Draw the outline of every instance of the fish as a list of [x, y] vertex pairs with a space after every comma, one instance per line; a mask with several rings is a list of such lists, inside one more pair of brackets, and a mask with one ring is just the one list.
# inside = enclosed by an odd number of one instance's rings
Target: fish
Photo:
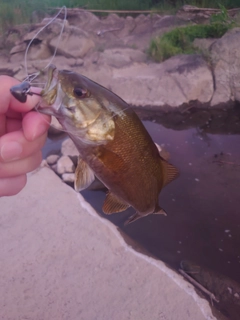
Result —
[[108, 189], [102, 209], [104, 213], [108, 215], [124, 211], [129, 207], [133, 207], [136, 212], [125, 223], [126, 225], [150, 214], [167, 214], [159, 205], [158, 200], [161, 189], [177, 177], [179, 172], [174, 166], [162, 158], [157, 147], [141, 121], [136, 114], [124, 100], [106, 88], [82, 75], [69, 70], [58, 70], [53, 64], [48, 67], [48, 77], [45, 87], [41, 93], [41, 100], [35, 108], [39, 112], [55, 116], [76, 146], [79, 153], [79, 158], [75, 174], [74, 189], [79, 192], [89, 187], [96, 177]]

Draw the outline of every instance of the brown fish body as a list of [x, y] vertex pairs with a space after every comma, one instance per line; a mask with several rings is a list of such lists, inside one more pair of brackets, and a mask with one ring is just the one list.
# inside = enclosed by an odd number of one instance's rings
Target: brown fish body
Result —
[[[88, 79], [80, 75], [62, 70], [58, 72], [57, 83], [58, 87], [48, 84], [49, 88], [43, 94], [43, 106], [41, 110], [55, 115], [76, 145], [80, 154], [80, 160], [76, 172], [76, 179], [75, 188], [81, 190], [88, 186], [96, 176], [109, 190], [103, 206], [103, 211], [108, 214], [123, 211], [131, 205], [137, 212], [129, 221], [130, 222], [152, 213], [166, 213], [158, 206], [158, 198], [162, 187], [172, 180], [177, 176], [177, 170], [160, 156], [159, 151], [142, 123], [133, 110], [131, 110], [125, 102], [113, 93]], [[77, 99], [76, 95], [67, 101], [66, 96], [70, 97], [73, 91], [79, 93], [83, 92], [84, 96]], [[61, 90], [61, 99], [58, 97], [53, 99], [54, 94], [57, 95]], [[72, 114], [72, 109], [77, 105], [77, 109]], [[57, 100], [59, 105], [55, 106]], [[65, 109], [61, 110], [63, 105]]]
[[104, 145], [89, 149], [82, 153], [83, 158], [94, 171], [95, 175], [103, 182], [110, 192], [116, 195], [125, 202], [134, 207], [139, 214], [144, 215], [152, 213], [158, 209], [158, 198], [160, 191], [163, 186], [163, 175], [162, 160], [154, 143], [139, 119], [131, 110], [128, 109], [126, 119], [122, 119], [121, 117], [115, 116], [115, 135], [113, 140]]

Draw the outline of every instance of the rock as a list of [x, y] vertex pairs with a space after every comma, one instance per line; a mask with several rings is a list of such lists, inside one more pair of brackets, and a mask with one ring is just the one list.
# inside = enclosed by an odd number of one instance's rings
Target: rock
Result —
[[222, 38], [215, 41], [211, 48], [211, 55], [213, 67], [214, 76], [215, 80], [215, 91], [211, 102], [211, 106], [216, 106], [220, 104], [226, 103], [230, 101], [240, 101], [240, 93], [239, 89], [240, 77], [240, 28], [236, 28], [226, 33]]
[[201, 39], [202, 38], [197, 38], [193, 41], [193, 45], [194, 47], [199, 49], [205, 52], [209, 50], [211, 46], [217, 39], [213, 38]]
[[69, 57], [76, 58], [82, 58], [88, 53], [90, 49], [94, 48], [95, 44], [94, 43], [91, 39], [89, 34], [86, 32], [76, 27], [72, 26], [66, 29], [65, 29], [61, 37], [61, 40], [58, 44], [58, 38], [57, 36], [50, 40], [49, 46], [50, 45], [54, 50], [57, 46], [58, 53], [66, 57], [71, 58]]
[[63, 133], [63, 129], [61, 125], [58, 120], [54, 117], [52, 117], [51, 120], [51, 124], [49, 128], [48, 133], [51, 135], [58, 135]]
[[76, 10], [68, 8], [68, 18], [69, 24], [77, 26], [85, 30], [93, 31], [99, 23], [100, 21], [98, 17], [92, 13], [87, 11], [83, 10], [77, 12]]
[[62, 174], [62, 180], [66, 183], [74, 183], [75, 179], [75, 174], [73, 173], [66, 173]]
[[[45, 42], [41, 42], [35, 45], [31, 45], [28, 51], [27, 55], [27, 59], [30, 60], [40, 60], [47, 59], [52, 56], [52, 53], [48, 45]], [[24, 51], [25, 53], [25, 50]]]
[[73, 173], [75, 169], [75, 167], [71, 159], [67, 156], [62, 156], [57, 162], [57, 172], [60, 176], [61, 175], [65, 173]]
[[18, 64], [15, 67], [14, 64], [8, 63], [7, 64], [5, 59], [0, 59], [0, 74], [3, 75], [15, 76], [22, 68], [22, 66]]
[[64, 141], [63, 141], [61, 149], [61, 152], [63, 156], [78, 156], [79, 154], [79, 153], [76, 147], [72, 141], [72, 140], [68, 138]]
[[127, 102], [135, 106], [145, 106], [162, 107], [167, 106], [175, 108], [191, 101], [198, 101], [202, 103], [210, 102], [213, 94], [213, 77], [210, 69], [205, 60], [199, 55], [180, 55], [171, 58], [160, 64], [153, 63], [148, 65], [144, 64], [135, 64], [127, 68], [117, 69], [113, 70], [113, 78], [111, 84], [112, 91], [119, 95]]
[[182, 25], [186, 25], [186, 21], [179, 18], [175, 16], [169, 15], [170, 16], [166, 15], [168, 16], [159, 17], [159, 19], [157, 19], [153, 25], [154, 30], [155, 29], [159, 29], [172, 27], [176, 27]]
[[[51, 18], [44, 18], [40, 24], [36, 24], [32, 26], [31, 31], [31, 32], [25, 34], [23, 38], [23, 42], [27, 44], [31, 41], [32, 41], [33, 45], [43, 42], [48, 43], [49, 40], [59, 35], [61, 32], [63, 24], [63, 20], [59, 19], [55, 19], [53, 22]], [[64, 29], [68, 29], [69, 25], [67, 21], [65, 21]], [[49, 25], [46, 24], [52, 21]]]
[[108, 49], [103, 52], [100, 56], [101, 56], [98, 62], [100, 64], [106, 64], [112, 67], [119, 68], [130, 64], [134, 62], [145, 62], [147, 59], [147, 55], [145, 54], [141, 51], [128, 48], [120, 48], [116, 49]]
[[151, 16], [149, 15], [140, 14], [135, 18], [136, 26], [132, 32], [132, 33], [136, 35], [137, 34], [139, 35], [145, 33], [150, 31], [152, 27], [152, 23]]
[[22, 44], [19, 44], [15, 46], [10, 50], [10, 54], [13, 55], [17, 53], [24, 52], [25, 52], [26, 48], [26, 44], [24, 43], [20, 43]]
[[57, 164], [55, 164], [51, 166], [51, 169], [57, 174], [58, 174], [57, 169]]
[[122, 38], [127, 36], [132, 33], [132, 32], [136, 26], [136, 23], [134, 18], [130, 16], [127, 16], [125, 19], [124, 27], [118, 32], [118, 36]]
[[46, 160], [49, 165], [53, 165], [56, 164], [60, 156], [58, 155], [53, 154], [53, 155], [48, 156], [46, 159]]
[[95, 52], [91, 55], [91, 59], [92, 63], [97, 63], [98, 62], [100, 57], [100, 53], [96, 51], [97, 52]]

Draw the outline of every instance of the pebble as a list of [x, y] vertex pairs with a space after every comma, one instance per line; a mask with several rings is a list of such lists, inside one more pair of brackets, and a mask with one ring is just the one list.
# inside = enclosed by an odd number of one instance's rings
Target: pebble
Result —
[[63, 156], [78, 156], [79, 154], [79, 153], [76, 147], [72, 141], [71, 139], [67, 139], [63, 141], [61, 149], [61, 152]]
[[59, 155], [51, 155], [47, 157], [46, 160], [49, 165], [53, 165], [56, 164], [59, 158]]
[[61, 175], [65, 173], [73, 173], [75, 171], [75, 167], [71, 159], [67, 156], [62, 156], [57, 162], [57, 172], [60, 176]]
[[75, 174], [73, 173], [64, 173], [62, 176], [62, 180], [67, 183], [74, 183], [75, 178]]

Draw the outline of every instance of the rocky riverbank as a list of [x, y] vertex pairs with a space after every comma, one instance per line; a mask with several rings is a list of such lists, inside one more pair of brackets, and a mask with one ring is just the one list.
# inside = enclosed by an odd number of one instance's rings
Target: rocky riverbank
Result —
[[[58, 37], [62, 27], [63, 20], [57, 19], [36, 36], [40, 29], [49, 22], [51, 18], [46, 18], [40, 23], [32, 25], [22, 25], [11, 29], [1, 49], [0, 67], [0, 74], [8, 74], [21, 80], [25, 78], [26, 74], [24, 63], [24, 55], [28, 44], [34, 38], [27, 56], [29, 74], [42, 69], [48, 64], [57, 46], [57, 55], [53, 61], [57, 68], [74, 70], [90, 78], [108, 88], [120, 96], [129, 104], [139, 107], [151, 107], [159, 110], [174, 109], [190, 104], [199, 107], [220, 107], [233, 104], [240, 101], [239, 85], [240, 79], [240, 28], [235, 28], [228, 32], [220, 39], [196, 40], [195, 45], [208, 51], [207, 59], [200, 55], [183, 55], [175, 56], [161, 63], [154, 63], [147, 54], [147, 50], [152, 37], [162, 34], [178, 26], [182, 26], [194, 22], [192, 18], [183, 14], [172, 16], [162, 16], [158, 14], [121, 17], [111, 14], [104, 18], [100, 18], [89, 12], [82, 10], [74, 13], [70, 11], [58, 46]], [[6, 53], [6, 47], [11, 48], [10, 55]]]

